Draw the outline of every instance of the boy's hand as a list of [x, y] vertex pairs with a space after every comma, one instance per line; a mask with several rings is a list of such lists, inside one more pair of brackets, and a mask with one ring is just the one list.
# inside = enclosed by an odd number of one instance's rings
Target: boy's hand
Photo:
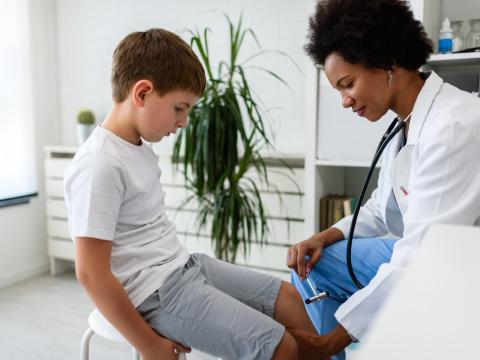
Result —
[[157, 340], [152, 346], [147, 349], [143, 351], [139, 351], [141, 356], [141, 360], [178, 360], [178, 354], [182, 352], [187, 353], [191, 352], [191, 349], [170, 340], [162, 336], [158, 336]]

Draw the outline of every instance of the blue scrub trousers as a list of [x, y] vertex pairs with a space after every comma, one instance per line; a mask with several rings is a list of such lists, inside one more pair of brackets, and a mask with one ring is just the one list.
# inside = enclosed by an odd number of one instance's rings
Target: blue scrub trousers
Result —
[[[330, 296], [320, 301], [305, 306], [308, 314], [319, 334], [326, 334], [335, 328], [338, 324], [334, 315], [339, 306], [358, 290], [349, 275], [346, 262], [346, 240], [342, 240], [324, 248], [321, 258], [315, 265], [309, 275], [317, 289], [328, 292]], [[363, 239], [354, 239], [352, 246], [352, 265], [358, 280], [365, 286], [376, 274], [380, 265], [390, 261], [394, 244], [397, 240], [378, 238], [367, 238]], [[314, 295], [306, 281], [301, 281], [296, 272], [292, 271], [290, 279], [299, 292], [303, 300]], [[345, 360], [345, 351], [333, 357], [334, 360]]]

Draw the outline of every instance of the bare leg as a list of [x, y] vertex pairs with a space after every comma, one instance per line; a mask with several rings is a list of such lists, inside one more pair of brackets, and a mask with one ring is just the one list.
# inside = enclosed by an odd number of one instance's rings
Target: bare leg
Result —
[[352, 342], [350, 337], [345, 329], [340, 324], [336, 328], [327, 334], [322, 336], [314, 335], [298, 329], [289, 329], [289, 333], [295, 338], [299, 351], [299, 360], [328, 359], [332, 356], [340, 352]]
[[298, 358], [297, 349], [297, 345], [295, 340], [286, 329], [285, 332], [279, 344], [276, 349], [274, 354], [271, 360], [297, 360]]
[[283, 281], [275, 304], [275, 320], [282, 324], [286, 327], [306, 331], [313, 334], [317, 334], [315, 329], [309, 318], [304, 306], [303, 301], [295, 288], [292, 284]]
[[[326, 360], [331, 358], [325, 352], [323, 337], [319, 337], [307, 313], [302, 299], [293, 285], [286, 282], [282, 282], [275, 306], [275, 320], [284, 325], [287, 329], [288, 333], [288, 337], [293, 337], [299, 356], [294, 359], [305, 360]], [[280, 343], [275, 354], [283, 354], [280, 350]], [[284, 359], [275, 357], [272, 359]]]

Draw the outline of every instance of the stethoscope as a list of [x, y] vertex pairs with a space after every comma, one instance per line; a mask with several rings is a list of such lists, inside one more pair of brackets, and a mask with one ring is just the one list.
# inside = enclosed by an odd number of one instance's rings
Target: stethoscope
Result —
[[[346, 257], [349, 274], [352, 280], [359, 289], [361, 289], [365, 286], [358, 280], [352, 267], [351, 254], [353, 239], [356, 223], [365, 195], [366, 191], [371, 179], [372, 175], [381, 156], [388, 143], [405, 127], [406, 123], [411, 117], [412, 113], [410, 113], [403, 121], [397, 117], [392, 121], [387, 130], [381, 139], [375, 153], [361, 192], [354, 211], [347, 241]], [[314, 296], [306, 299], [304, 303], [309, 304], [321, 300], [329, 296], [328, 292], [318, 290], [307, 274], [306, 280], [313, 293]], [[304, 261], [309, 261], [309, 256], [307, 255]]]

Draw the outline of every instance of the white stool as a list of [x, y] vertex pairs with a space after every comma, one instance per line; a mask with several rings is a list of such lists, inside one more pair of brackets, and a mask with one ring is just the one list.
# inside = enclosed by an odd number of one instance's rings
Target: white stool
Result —
[[[93, 335], [96, 334], [111, 341], [123, 343], [128, 343], [125, 339], [103, 316], [98, 310], [99, 309], [95, 309], [89, 314], [88, 321], [89, 327], [84, 334], [82, 339], [81, 346], [81, 360], [89, 360], [89, 350], [90, 340]], [[132, 355], [134, 360], [140, 360], [140, 357], [136, 349], [132, 347]], [[180, 353], [177, 360], [185, 360], [186, 358], [184, 353]]]

